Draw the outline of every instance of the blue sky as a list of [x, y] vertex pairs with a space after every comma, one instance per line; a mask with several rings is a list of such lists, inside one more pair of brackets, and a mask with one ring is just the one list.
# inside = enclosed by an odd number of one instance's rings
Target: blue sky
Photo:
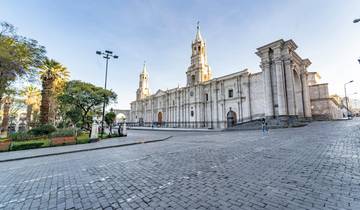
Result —
[[153, 93], [160, 89], [169, 89], [186, 83], [185, 72], [190, 62], [191, 42], [195, 35], [197, 21], [200, 21], [202, 35], [207, 42], [208, 60], [215, 77], [227, 74], [247, 68], [252, 72], [260, 71], [259, 64], [260, 60], [254, 53], [258, 47], [281, 38], [294, 40], [299, 47], [297, 51], [303, 58], [308, 58], [313, 62], [308, 71], [318, 71], [322, 77], [322, 82], [328, 82], [332, 93], [343, 94], [343, 84], [352, 79], [356, 81], [349, 86], [349, 93], [359, 92], [357, 99], [360, 95], [360, 64], [356, 61], [360, 56], [360, 23], [354, 25], [351, 20], [360, 17], [360, 0], [304, 0], [300, 1], [286, 0], [225, 0], [221, 1], [209, 0], [133, 0], [129, 1], [111, 0], [106, 1], [64, 0], [60, 1], [42, 0], [1, 0], [0, 20], [9, 22], [16, 26], [20, 34], [36, 39], [47, 48], [48, 56], [59, 61], [71, 71], [71, 78], [89, 82], [102, 86], [104, 82], [105, 61], [95, 54], [96, 50], [112, 49], [120, 58], [110, 61], [108, 87], [118, 93], [118, 103], [113, 107], [122, 108], [129, 108], [129, 103], [134, 100], [140, 72], [145, 59], [150, 76], [150, 88]]

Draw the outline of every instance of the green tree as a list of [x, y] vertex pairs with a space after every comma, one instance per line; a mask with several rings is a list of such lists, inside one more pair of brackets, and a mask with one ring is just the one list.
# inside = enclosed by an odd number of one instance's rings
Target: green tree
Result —
[[11, 24], [4, 22], [0, 22], [0, 102], [3, 97], [7, 88], [8, 88], [10, 84], [18, 78], [27, 76], [31, 76], [35, 75], [35, 70], [40, 66], [45, 57], [46, 52], [44, 47], [39, 45], [36, 40], [30, 39], [17, 35], [17, 34], [14, 28]]
[[80, 108], [75, 107], [71, 109], [64, 114], [66, 114], [66, 118], [70, 119], [71, 123], [76, 126], [77, 126], [77, 124], [81, 121], [82, 117], [82, 110], [78, 109]]
[[56, 100], [59, 93], [60, 95], [65, 83], [69, 77], [69, 73], [67, 69], [58, 62], [52, 59], [45, 59], [40, 71], [40, 78], [42, 82], [41, 100], [40, 113], [40, 123], [43, 124], [53, 123], [55, 120], [57, 105]]
[[75, 109], [79, 110], [81, 114], [81, 120], [82, 128], [88, 129], [90, 130], [91, 119], [92, 115], [93, 115], [99, 112], [104, 101], [107, 105], [108, 103], [116, 101], [117, 95], [113, 91], [109, 90], [105, 90], [104, 88], [98, 87], [92, 84], [76, 80], [68, 82], [65, 86], [63, 93], [58, 97], [59, 101], [61, 107], [68, 112]]
[[107, 113], [106, 112], [105, 118], [104, 120], [109, 127], [109, 133], [112, 134], [112, 126], [114, 123], [116, 118], [116, 114], [112, 111], [111, 111]]

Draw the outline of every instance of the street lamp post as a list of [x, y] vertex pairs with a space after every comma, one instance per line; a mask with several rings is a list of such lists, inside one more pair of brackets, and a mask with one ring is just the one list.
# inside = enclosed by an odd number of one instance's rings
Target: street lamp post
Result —
[[[353, 22], [354, 23], [359, 23], [360, 22], [360, 18], [356, 18], [358, 19], [354, 19]], [[360, 57], [358, 60], [358, 61], [360, 65]]]
[[[113, 58], [114, 59], [118, 59], [118, 57], [117, 55], [113, 55], [113, 52], [108, 50], [103, 51], [105, 52], [100, 51], [96, 51], [96, 54], [101, 55], [103, 55], [103, 58], [106, 59], [106, 63], [105, 80], [104, 88], [106, 91], [107, 87], [107, 81], [108, 67], [108, 63], [109, 59]], [[104, 129], [104, 125], [105, 111], [106, 101], [104, 97], [104, 99], [102, 113], [101, 130], [101, 138], [103, 138]]]
[[344, 84], [345, 99], [347, 114], [347, 118], [349, 118], [349, 112], [348, 101], [346, 87], [347, 84], [354, 82], [353, 80], [350, 81]]

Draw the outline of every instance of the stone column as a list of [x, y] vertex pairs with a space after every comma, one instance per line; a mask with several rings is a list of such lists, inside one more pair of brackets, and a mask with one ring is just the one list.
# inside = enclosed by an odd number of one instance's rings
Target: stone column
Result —
[[308, 82], [307, 77], [307, 72], [303, 72], [301, 75], [302, 82], [303, 94], [303, 99], [304, 105], [303, 103], [304, 111], [304, 116], [307, 118], [311, 118], [312, 116], [311, 110], [311, 106], [309, 90]]
[[144, 105], [145, 109], [144, 112], [144, 122], [148, 122], [148, 115], [147, 106], [147, 102], [143, 102], [145, 103]]
[[[251, 121], [252, 119], [252, 112], [251, 108], [252, 110], [251, 103], [251, 82], [250, 75], [252, 74], [248, 74], [247, 77], [247, 90], [245, 94], [247, 95], [245, 96], [247, 100], [248, 104], [247, 103], [248, 107], [248, 121]], [[272, 98], [271, 101], [272, 103]], [[273, 115], [268, 115], [271, 116]], [[268, 116], [267, 114], [266, 116]]]
[[216, 127], [219, 128], [219, 108], [218, 99], [219, 101], [218, 97], [218, 93], [219, 89], [218, 86], [218, 82], [216, 82], [215, 85], [215, 93], [216, 91], [215, 95], [216, 94], [215, 98], [215, 102], [216, 118]]
[[212, 89], [213, 83], [210, 83], [210, 89], [208, 97], [210, 101], [210, 127], [213, 128], [213, 120], [214, 122], [213, 117], [213, 94], [212, 96], [213, 92], [213, 87]]
[[279, 59], [275, 61], [276, 76], [277, 82], [276, 81], [277, 86], [277, 90], [278, 108], [279, 116], [282, 116], [287, 115], [287, 106], [285, 98], [285, 83], [284, 76], [283, 65], [282, 60]]
[[274, 116], [273, 100], [271, 76], [270, 68], [270, 64], [269, 61], [267, 61], [262, 63], [263, 74], [264, 82], [265, 102], [265, 116], [269, 117]]
[[294, 85], [293, 74], [293, 70], [291, 66], [291, 61], [292, 60], [288, 59], [284, 61], [285, 71], [286, 86], [287, 96], [287, 101], [288, 115], [295, 115], [295, 102]]

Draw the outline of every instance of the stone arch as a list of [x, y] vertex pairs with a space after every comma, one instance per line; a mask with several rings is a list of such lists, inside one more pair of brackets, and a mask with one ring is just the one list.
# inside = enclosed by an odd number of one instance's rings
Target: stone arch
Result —
[[116, 120], [114, 121], [118, 122], [122, 122], [126, 120], [127, 119], [125, 114], [120, 112], [120, 114], [119, 112], [116, 116]]
[[237, 117], [236, 112], [235, 112], [230, 109], [230, 110], [227, 114], [227, 127], [234, 127], [236, 125], [237, 121]]

